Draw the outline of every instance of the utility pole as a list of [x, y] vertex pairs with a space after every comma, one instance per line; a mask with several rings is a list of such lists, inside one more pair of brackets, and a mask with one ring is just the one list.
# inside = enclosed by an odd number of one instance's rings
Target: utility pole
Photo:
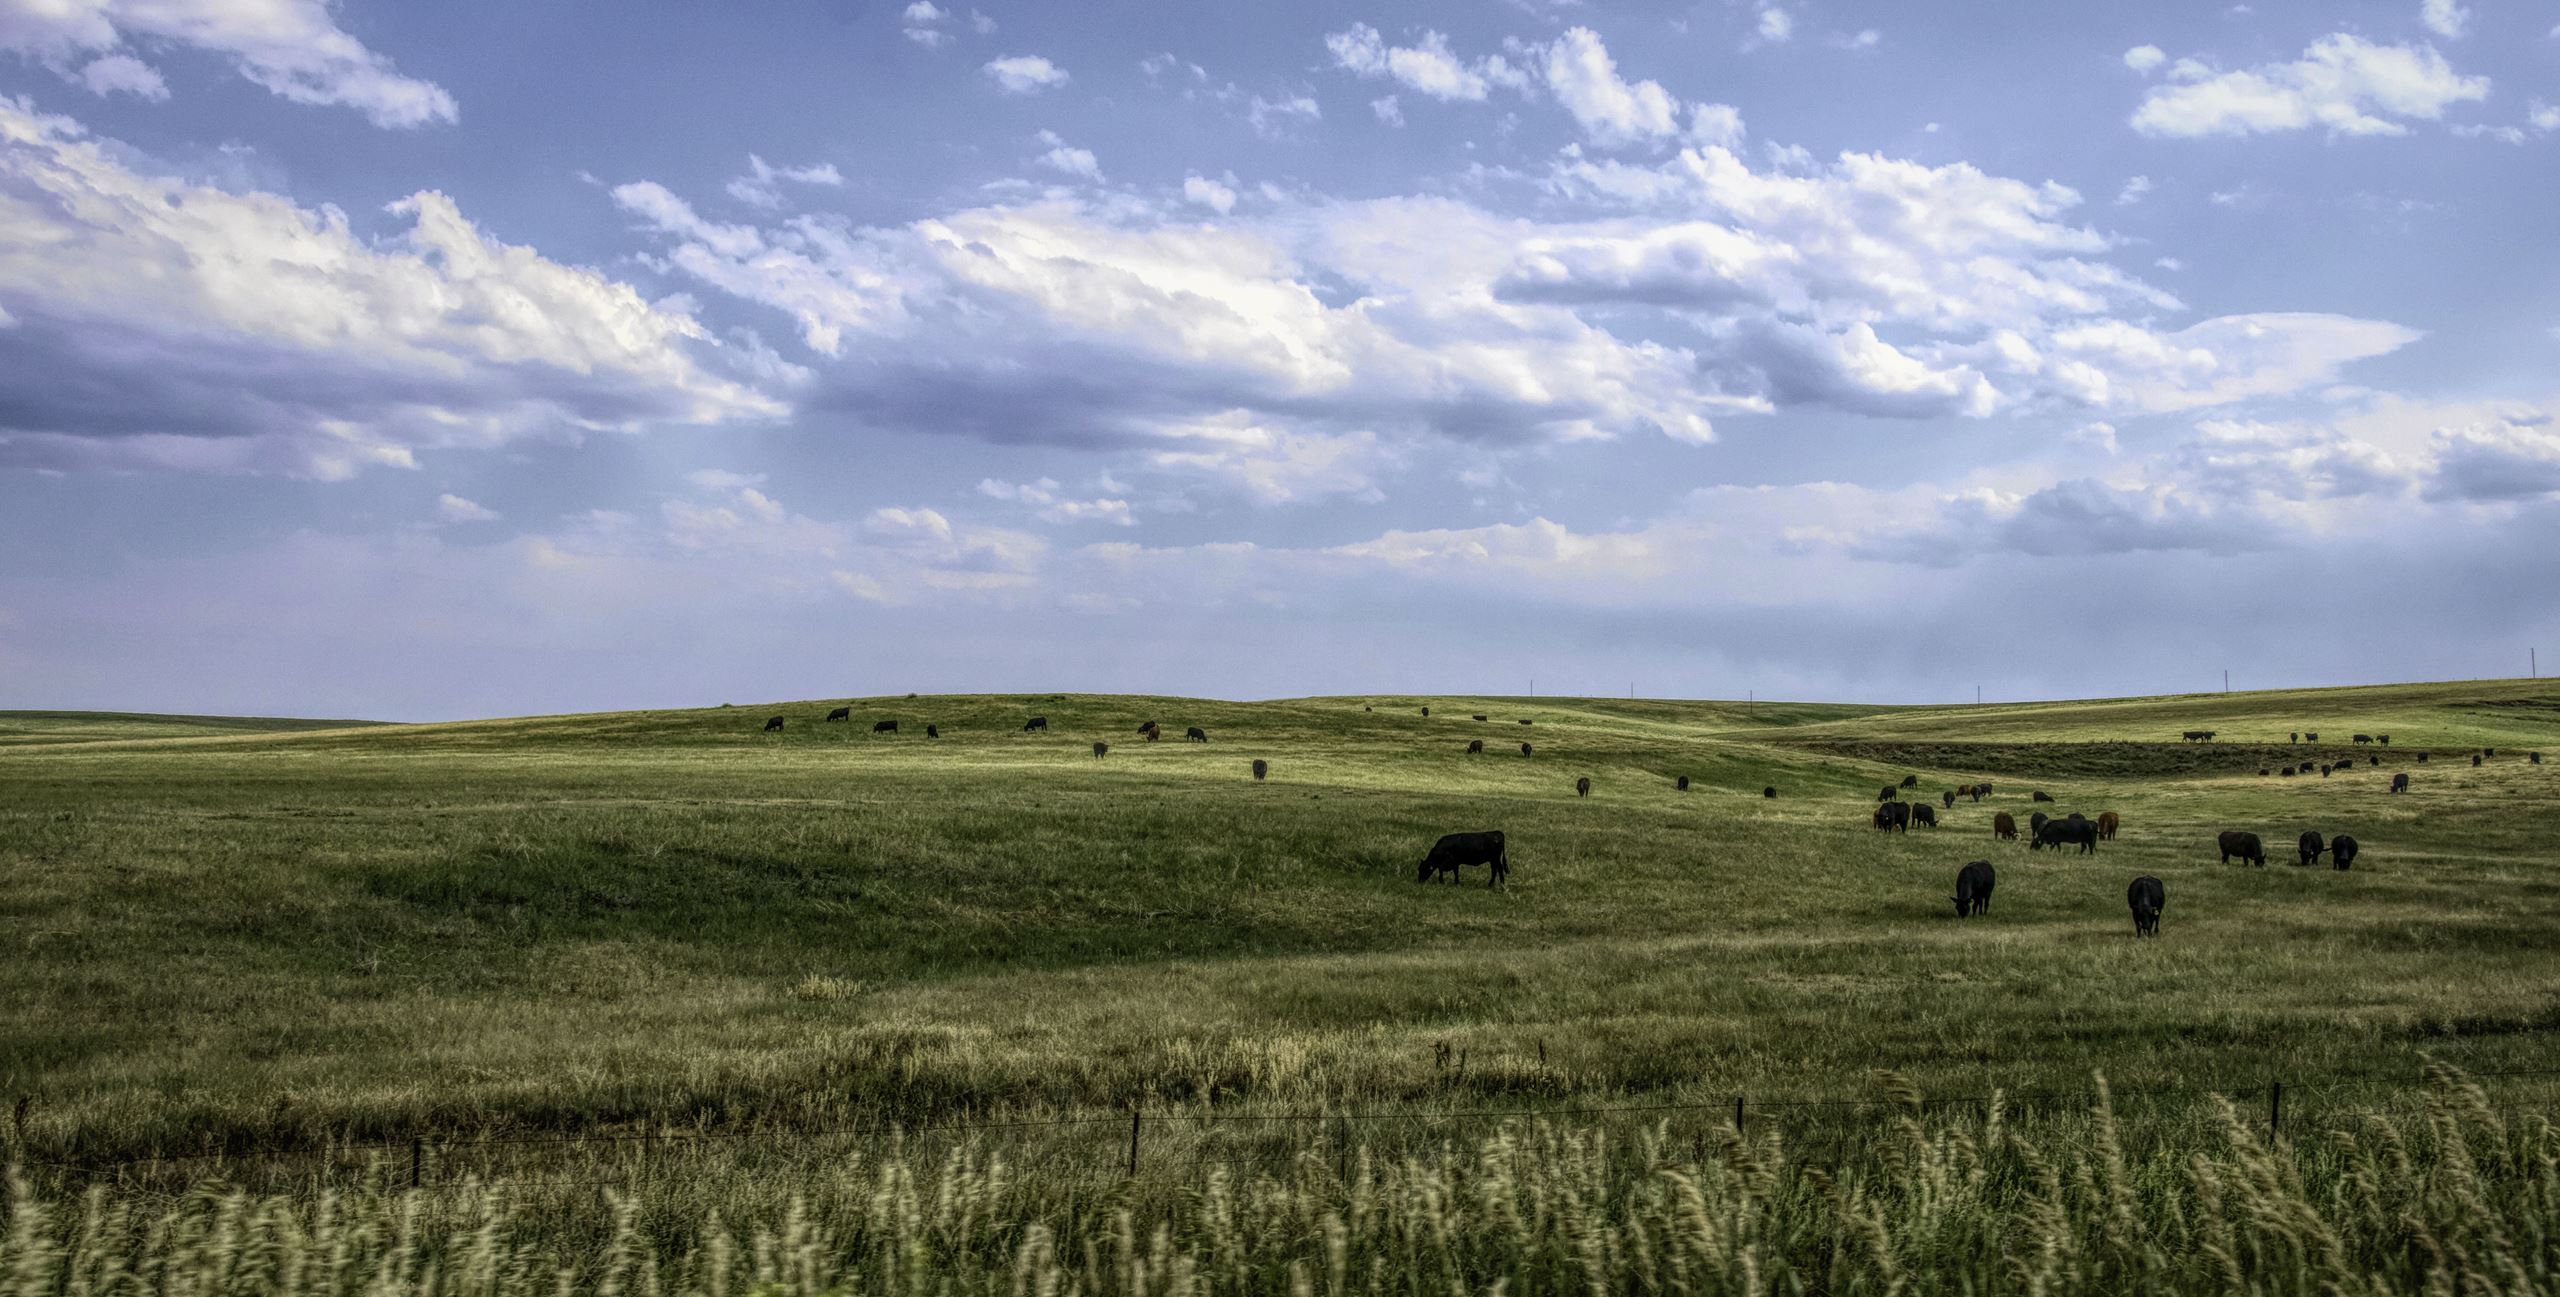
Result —
[[1982, 701], [1982, 694], [1981, 685], [1976, 685], [1976, 703], [1978, 707]]
[[2228, 668], [2223, 670], [2223, 690], [2226, 694], [2230, 691], [2229, 674]]
[[2538, 678], [2538, 648], [2529, 647], [2529, 670], [2531, 678]]

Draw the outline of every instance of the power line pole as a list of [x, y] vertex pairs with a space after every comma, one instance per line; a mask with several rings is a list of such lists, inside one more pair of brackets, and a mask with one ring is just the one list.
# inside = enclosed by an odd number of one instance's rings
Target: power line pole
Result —
[[2529, 670], [2531, 678], [2538, 678], [2538, 648], [2529, 647]]
[[1981, 685], [1976, 685], [1976, 703], [1978, 707], [1982, 701], [1982, 694]]
[[2228, 669], [2223, 669], [2223, 692], [2230, 693], [2229, 673]]

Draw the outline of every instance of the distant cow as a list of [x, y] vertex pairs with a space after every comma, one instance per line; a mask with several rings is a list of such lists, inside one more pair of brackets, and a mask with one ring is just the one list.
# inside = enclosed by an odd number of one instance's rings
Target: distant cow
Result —
[[2303, 740], [2307, 742], [2319, 742], [2319, 735], [2315, 732], [2303, 732]]
[[1942, 808], [1951, 810], [1956, 800], [1956, 793], [1952, 790], [1942, 791]]
[[2374, 741], [2371, 735], [2359, 733], [2351, 736], [2353, 744], [2370, 744]]
[[2417, 754], [2416, 760], [2421, 764], [2429, 762], [2429, 752], [2422, 751]]
[[1529, 726], [1534, 724], [1534, 720], [1527, 718], [1519, 718], [1517, 723], [1524, 726]]
[[894, 720], [884, 720], [875, 723], [872, 732], [876, 734], [883, 733], [894, 733], [898, 731], [898, 722]]
[[1203, 729], [1195, 726], [1186, 728], [1186, 741], [1196, 741], [1204, 744], [1208, 742], [1208, 737]]
[[2476, 768], [2482, 766], [2482, 757], [2476, 754], [2471, 757], [2471, 765]]
[[1677, 791], [1685, 792], [1690, 789], [1691, 782], [1690, 777], [1684, 774], [1677, 777], [1675, 785]]
[[2495, 747], [2484, 747], [2481, 755], [2493, 757], [2496, 751]]
[[1152, 743], [1160, 740], [1162, 732], [1160, 728], [1151, 726], [1142, 731], [1145, 741]]
[[1047, 731], [1048, 723], [1044, 715], [1028, 719], [1022, 727], [1024, 732], [1041, 731]]
[[2270, 769], [2262, 768], [2258, 772], [2259, 777], [2268, 777], [2273, 773]]
[[1533, 749], [1530, 743], [1525, 742], [1520, 745], [1520, 752], [1523, 757], [1531, 757], [1533, 754]]
[[1979, 914], [1987, 914], [1996, 880], [1994, 868], [1989, 861], [1974, 861], [1963, 866], [1956, 878], [1953, 900], [1959, 918]]
[[1975, 785], [1978, 796], [1990, 796], [1993, 792], [1993, 786], [1986, 782]]
[[1488, 864], [1492, 870], [1488, 886], [1500, 885], [1506, 880], [1508, 871], [1504, 834], [1498, 831], [1447, 834], [1438, 840], [1420, 864], [1417, 882], [1430, 882], [1439, 874], [1448, 875], [1453, 882], [1459, 881], [1458, 872], [1461, 867], [1476, 864]]
[[2389, 793], [2404, 793], [2410, 788], [2410, 775], [2404, 771], [2394, 775], [2389, 787]]
[[777, 732], [784, 729], [784, 718], [780, 716], [775, 716], [768, 719], [763, 728], [765, 732]]
[[1430, 716], [1430, 709], [1427, 705], [1420, 708], [1420, 714], [1425, 717]]
[[2127, 896], [2138, 938], [2158, 935], [2160, 915], [2165, 905], [2165, 891], [2161, 880], [2154, 876], [2142, 875], [2133, 880], [2129, 886]]
[[1894, 787], [1889, 785], [1880, 789], [1876, 799], [1880, 802], [1890, 802], [1898, 799], [1898, 790]]
[[1148, 720], [1137, 727], [1135, 732], [1141, 735], [1145, 735], [1158, 729], [1158, 723], [1153, 720]]
[[1919, 782], [1919, 777], [1915, 774], [1904, 776], [1898, 785], [1902, 788], [1915, 788]]
[[2050, 821], [2038, 829], [2030, 846], [2031, 850], [2046, 847], [2059, 848], [2076, 844], [2080, 849], [2079, 854], [2091, 854], [2095, 852], [2098, 837], [2097, 826], [2090, 821], [2065, 819]]
[[2319, 767], [2321, 776], [2325, 778], [2330, 776], [2333, 768], [2329, 764], [2324, 764]]
[[2375, 767], [2379, 767], [2379, 760], [2378, 756], [2372, 756], [2368, 758], [2369, 766]]
[[1476, 721], [1481, 722], [1485, 722], [1490, 718], [1485, 714], [1474, 714], [1472, 718]]
[[2378, 745], [2387, 746], [2391, 743], [2391, 739], [2388, 734], [2376, 734], [2375, 739]]
[[1265, 779], [1268, 769], [1267, 762], [1262, 759], [1254, 759], [1251, 764], [1252, 777], [1257, 781], [1261, 781]]
[[1484, 750], [1484, 745], [1482, 740], [1473, 740], [1469, 742], [1466, 751], [1470, 754], [1481, 754]]
[[2182, 733], [2182, 740], [2192, 742], [2203, 742], [2212, 740], [2215, 734], [2213, 730], [2189, 730]]
[[1577, 780], [1576, 785], [1577, 797], [1587, 797], [1591, 788], [1591, 780], [1587, 777], [1582, 777]]
[[825, 718], [826, 722], [836, 722], [843, 721], [850, 722], [850, 707], [837, 707], [828, 712]]
[[2297, 744], [2301, 741], [2301, 736], [2299, 732], [2292, 732], [2288, 741]]
[[1993, 822], [1995, 838], [1999, 840], [2015, 840], [2018, 836], [2014, 818], [2008, 811], [1996, 812]]
[[1933, 808], [1925, 804], [1917, 804], [1910, 807], [1910, 821], [1915, 824], [1922, 825], [1935, 829], [1938, 825], [1936, 813]]
[[2529, 764], [2541, 764], [2542, 759], [2541, 754], [2537, 751], [2529, 752]]
[[2100, 812], [2096, 822], [2100, 838], [2111, 841], [2116, 838], [2120, 823], [2118, 813], [2111, 811]]
[[1764, 799], [1775, 799], [1778, 794], [1774, 786], [1765, 786], [1763, 792]]
[[2030, 844], [2050, 820], [2050, 816], [2040, 811], [2031, 814], [2028, 829], [2028, 837]]
[[2343, 871], [2349, 869], [2360, 852], [2360, 845], [2354, 837], [2341, 833], [2333, 839], [2330, 845], [2330, 851], [2333, 867], [2337, 870]]
[[934, 739], [938, 738], [938, 725], [928, 723], [925, 731], [927, 739]]
[[2283, 777], [2291, 777], [2297, 772], [2294, 766], [2285, 766], [2280, 769], [2279, 774]]
[[2056, 799], [2041, 790], [2032, 792], [2031, 797], [2031, 802], [2040, 803], [2051, 803]]
[[1907, 804], [1895, 802], [1877, 805], [1872, 817], [1872, 824], [1877, 830], [1891, 832], [1897, 831], [1908, 832], [1911, 808]]
[[1092, 743], [1092, 755], [1097, 759], [1103, 758], [1109, 749], [1108, 744], [1102, 741], [1096, 741]]
[[2318, 831], [2305, 831], [2298, 840], [2299, 863], [2304, 866], [2313, 865], [2328, 849], [2328, 845]]
[[1978, 803], [1987, 791], [1987, 785], [1976, 784], [1962, 789], [1972, 802]]
[[2245, 863], [2264, 866], [2265, 862], [2264, 850], [2258, 835], [2252, 832], [2226, 831], [2217, 836], [2222, 862], [2227, 864], [2235, 855]]

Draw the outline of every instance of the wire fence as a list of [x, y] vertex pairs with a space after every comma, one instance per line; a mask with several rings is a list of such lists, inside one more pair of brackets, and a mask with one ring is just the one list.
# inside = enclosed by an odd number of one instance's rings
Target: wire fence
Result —
[[[1464, 1147], [1517, 1123], [1572, 1124], [1597, 1133], [1643, 1134], [1695, 1147], [1702, 1158], [1728, 1131], [1754, 1138], [1771, 1136], [1792, 1165], [1838, 1166], [1907, 1117], [1939, 1122], [1988, 1121], [1995, 1109], [2012, 1125], [2088, 1114], [2102, 1098], [2093, 1087], [1938, 1095], [1884, 1092], [1848, 1097], [1755, 1096], [1574, 1106], [1264, 1112], [1161, 1106], [1067, 1116], [939, 1122], [882, 1121], [818, 1127], [642, 1128], [583, 1133], [466, 1135], [421, 1132], [410, 1137], [91, 1158], [35, 1156], [21, 1144], [0, 1159], [60, 1188], [94, 1185], [137, 1190], [176, 1190], [211, 1181], [264, 1193], [356, 1188], [438, 1190], [505, 1182], [513, 1188], [629, 1188], [705, 1170], [785, 1173], [870, 1154], [929, 1161], [969, 1151], [1002, 1153], [1016, 1167], [1068, 1165], [1106, 1178], [1287, 1170], [1312, 1157], [1348, 1173], [1356, 1159]], [[2130, 1154], [2188, 1131], [2221, 1099], [2269, 1137], [2302, 1140], [2328, 1130], [2418, 1113], [2434, 1082], [2406, 1072], [2271, 1079], [2255, 1085], [2110, 1087], [2105, 1094]], [[2560, 1066], [2457, 1073], [2508, 1115], [2560, 1115]]]

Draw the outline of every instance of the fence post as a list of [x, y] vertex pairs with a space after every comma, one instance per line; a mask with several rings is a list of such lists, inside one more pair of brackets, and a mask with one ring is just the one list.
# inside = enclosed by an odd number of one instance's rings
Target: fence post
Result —
[[1743, 1095], [1736, 1095], [1734, 1102], [1733, 1122], [1735, 1131], [1738, 1136], [1744, 1132], [1745, 1112], [1745, 1103]]
[[2276, 1138], [2280, 1132], [2281, 1106], [2283, 1094], [2283, 1086], [2280, 1080], [2272, 1083], [2270, 1113], [2270, 1140]]
[[422, 1187], [423, 1175], [423, 1137], [413, 1135], [412, 1141], [410, 1165], [410, 1188], [417, 1189]]
[[1141, 1109], [1134, 1104], [1131, 1112], [1130, 1137], [1127, 1171], [1129, 1178], [1134, 1179], [1137, 1175], [1139, 1160], [1141, 1132]]

